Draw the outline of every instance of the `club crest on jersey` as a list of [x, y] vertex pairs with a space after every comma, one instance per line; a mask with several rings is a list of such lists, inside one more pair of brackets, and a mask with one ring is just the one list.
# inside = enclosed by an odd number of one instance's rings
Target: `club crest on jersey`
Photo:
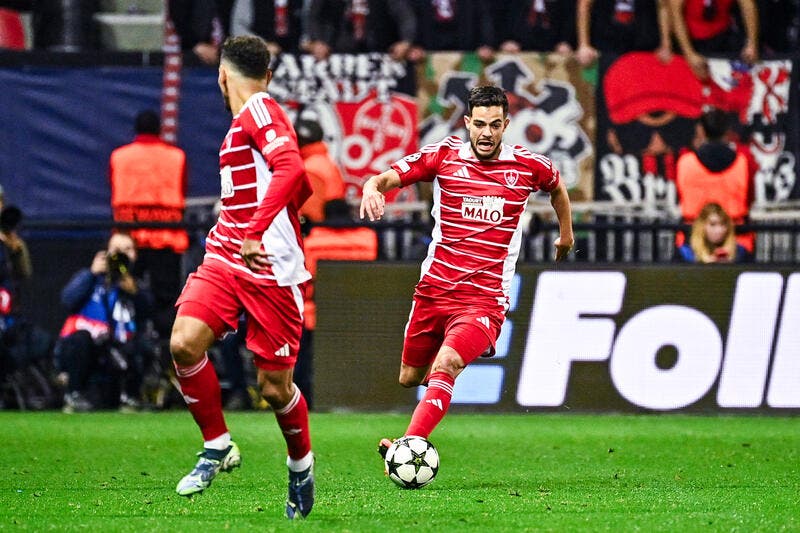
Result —
[[519, 173], [515, 170], [508, 170], [504, 173], [505, 181], [508, 186], [514, 186], [517, 182], [519, 178]]
[[498, 223], [502, 220], [505, 200], [504, 198], [495, 196], [473, 197], [466, 196], [462, 198], [461, 214], [464, 219], [486, 222]]

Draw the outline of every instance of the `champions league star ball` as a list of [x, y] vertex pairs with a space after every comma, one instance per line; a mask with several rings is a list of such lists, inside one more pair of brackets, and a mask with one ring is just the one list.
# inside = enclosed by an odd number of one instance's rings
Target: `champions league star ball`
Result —
[[432, 443], [422, 437], [409, 436], [396, 439], [388, 450], [385, 457], [385, 471], [392, 481], [401, 487], [408, 489], [415, 489], [426, 485], [434, 480], [439, 468], [439, 455]]

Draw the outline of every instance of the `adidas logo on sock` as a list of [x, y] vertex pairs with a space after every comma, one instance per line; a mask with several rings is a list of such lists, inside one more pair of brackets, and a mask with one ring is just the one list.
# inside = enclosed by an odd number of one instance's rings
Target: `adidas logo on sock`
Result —
[[433, 405], [441, 410], [443, 410], [442, 400], [438, 399], [429, 399], [425, 402]]
[[290, 348], [288, 343], [287, 343], [273, 353], [277, 356], [280, 357], [286, 357], [290, 356]]

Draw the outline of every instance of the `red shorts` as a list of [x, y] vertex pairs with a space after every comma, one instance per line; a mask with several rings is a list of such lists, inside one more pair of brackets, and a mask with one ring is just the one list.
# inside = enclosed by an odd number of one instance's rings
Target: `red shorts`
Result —
[[207, 324], [218, 338], [237, 327], [240, 315], [245, 314], [247, 330], [246, 347], [255, 353], [254, 361], [257, 367], [266, 370], [282, 370], [293, 367], [297, 357], [302, 329], [303, 297], [299, 286], [268, 286], [235, 274], [217, 261], [205, 261], [196, 271], [190, 275], [176, 304], [178, 316], [191, 316]]
[[402, 362], [413, 367], [427, 367], [432, 363], [441, 347], [446, 346], [453, 348], [459, 354], [467, 365], [480, 356], [490, 357], [494, 355], [494, 344], [500, 333], [504, 317], [502, 310], [475, 306], [456, 307], [451, 303], [443, 304], [426, 299], [414, 297], [412, 308], [405, 331]]

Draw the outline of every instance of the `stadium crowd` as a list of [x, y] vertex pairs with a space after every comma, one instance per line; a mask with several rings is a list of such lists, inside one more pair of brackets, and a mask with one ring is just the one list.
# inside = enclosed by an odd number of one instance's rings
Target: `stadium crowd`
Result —
[[[167, 9], [184, 52], [211, 66], [219, 62], [219, 49], [226, 35], [258, 35], [267, 42], [271, 52], [309, 53], [320, 61], [335, 53], [384, 52], [399, 60], [421, 63], [429, 52], [454, 50], [475, 52], [478, 58], [486, 61], [497, 53], [554, 52], [573, 58], [582, 66], [592, 65], [602, 54], [649, 50], [665, 63], [675, 54], [682, 54], [698, 79], [708, 76], [707, 56], [737, 57], [746, 62], [794, 52], [800, 47], [800, 0], [512, 0], [505, 2], [482, 0], [250, 0], [168, 0]], [[23, 337], [16, 326], [14, 339], [4, 329], [0, 378], [4, 381], [0, 405], [23, 407], [25, 394], [18, 389], [38, 382], [40, 396], [54, 396], [42, 406], [65, 405], [68, 411], [90, 410], [96, 407], [134, 407], [154, 400], [142, 391], [147, 372], [169, 373], [164, 352], [168, 328], [150, 318], [150, 325], [138, 324], [138, 329], [157, 339], [144, 356], [138, 351], [135, 360], [108, 349], [91, 362], [76, 356], [69, 342], [59, 341], [55, 364], [41, 364], [42, 346], [51, 351], [54, 343], [30, 326]], [[743, 146], [732, 145], [725, 122], [712, 108], [697, 122], [702, 132], [694, 149], [676, 164], [683, 222], [694, 225], [691, 233], [706, 232], [711, 218], [725, 229], [723, 238], [688, 237], [676, 243], [677, 257], [690, 262], [724, 262], [745, 260], [753, 254], [753, 241], [746, 235], [737, 243], [732, 238], [731, 225], [745, 222], [752, 195], [754, 164]], [[66, 19], [89, 21], [97, 6], [93, 2], [0, 1], [0, 47], [24, 49], [18, 12], [31, 12], [34, 49], [59, 49]], [[259, 404], [249, 401], [241, 354], [242, 334], [213, 348], [233, 386], [230, 393], [231, 405], [242, 408]], [[31, 276], [30, 265], [14, 258], [28, 254], [23, 241], [17, 241], [3, 238], [6, 259], [1, 282], [16, 299], [20, 280]], [[323, 224], [326, 201], [341, 209], [342, 191], [317, 193], [304, 212], [309, 221]], [[86, 291], [106, 291], [106, 251], [96, 266], [81, 273], [87, 280]], [[709, 193], [708, 177], [723, 172], [731, 179], [730, 196], [740, 200], [734, 204]], [[101, 385], [116, 379], [110, 401], [90, 401], [78, 387], [86, 388], [92, 383]], [[168, 287], [167, 294], [148, 315], [171, 314], [176, 288]], [[307, 144], [326, 156], [327, 152], [314, 124], [302, 123], [303, 131], [311, 130]], [[64, 399], [41, 385], [41, 375], [60, 374], [52, 387], [63, 388]], [[20, 321], [15, 308], [0, 308], [4, 325]], [[98, 40], [89, 22], [89, 37], [82, 40], [84, 51], [96, 48]], [[134, 379], [119, 380], [120, 370], [138, 369]], [[328, 175], [313, 181], [320, 186], [337, 171], [334, 164]], [[87, 302], [70, 301], [68, 307], [75, 312]], [[362, 258], [378, 257], [371, 240], [369, 250]], [[148, 247], [137, 238], [137, 244], [146, 259]], [[110, 326], [118, 320], [101, 308]], [[86, 333], [78, 336], [88, 346], [94, 343]], [[187, 247], [182, 244], [169, 253], [181, 254]], [[155, 137], [153, 128], [136, 132]], [[312, 375], [300, 376], [308, 385], [313, 382]], [[93, 371], [103, 374], [93, 380], [88, 374]], [[21, 353], [18, 342], [29, 342]], [[303, 334], [310, 339], [313, 324]], [[0, 213], [0, 239], [4, 232]], [[313, 304], [312, 293], [305, 296]]]
[[[544, 51], [572, 52], [583, 65], [592, 62], [599, 53], [638, 50], [656, 50], [664, 57], [679, 49], [698, 73], [702, 73], [706, 54], [740, 54], [746, 61], [797, 50], [800, 19], [798, 0], [514, 0], [500, 3], [487, 0], [282, 0], [261, 2], [250, 0], [168, 0], [166, 8], [186, 51], [193, 51], [201, 60], [214, 64], [218, 59], [218, 48], [226, 35], [258, 35], [267, 41], [273, 55], [281, 51], [310, 53], [319, 59], [337, 53], [376, 51], [387, 52], [397, 59], [420, 60], [427, 51], [454, 50], [475, 50], [483, 58], [495, 52]], [[0, 46], [19, 49], [25, 46], [24, 28], [18, 13], [31, 13], [33, 47], [44, 49], [63, 49], [63, 40], [77, 43], [73, 50], [97, 48], [99, 41], [93, 15], [101, 8], [98, 1], [26, 0], [3, 0], [0, 4]], [[128, 12], [138, 13], [137, 1], [129, 0]], [[83, 35], [79, 40], [69, 33]]]

